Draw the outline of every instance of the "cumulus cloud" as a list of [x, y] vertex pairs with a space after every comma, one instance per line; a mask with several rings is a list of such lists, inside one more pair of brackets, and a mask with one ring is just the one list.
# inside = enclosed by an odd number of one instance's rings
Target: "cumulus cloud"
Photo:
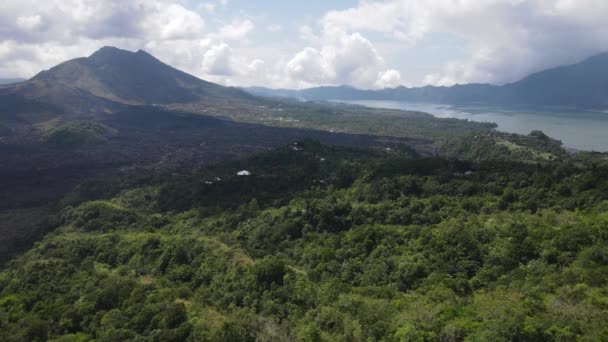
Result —
[[26, 42], [46, 42], [53, 41], [68, 44], [79, 38], [90, 39], [127, 38], [152, 39], [181, 39], [191, 37], [201, 33], [204, 27], [204, 21], [198, 14], [174, 2], [163, 0], [109, 0], [105, 1], [85, 0], [49, 0], [45, 1], [27, 0], [8, 0], [0, 3], [0, 20], [3, 24], [0, 30], [1, 37]]
[[152, 33], [152, 37], [148, 36], [148, 38], [158, 38], [163, 40], [190, 39], [200, 37], [204, 30], [204, 22], [200, 15], [177, 4], [165, 4], [160, 2], [154, 5], [154, 10], [146, 19], [143, 24], [144, 32]]
[[316, 48], [308, 47], [297, 53], [289, 62], [286, 67], [286, 71], [291, 77], [302, 81], [311, 83], [318, 82], [324, 82], [326, 77], [327, 69], [323, 66], [321, 53]]
[[[449, 85], [456, 83], [475, 82], [503, 83], [514, 81], [534, 71], [578, 61], [595, 53], [608, 50], [608, 31], [603, 28], [608, 12], [608, 2], [604, 0], [387, 0], [380, 1], [360, 0], [354, 8], [327, 12], [321, 18], [294, 22], [297, 30], [293, 37], [286, 36], [295, 28], [262, 21], [262, 17], [252, 17], [241, 11], [236, 18], [225, 18], [227, 11], [221, 11], [231, 4], [224, 0], [207, 0], [192, 8], [187, 6], [193, 2], [178, 0], [0, 0], [0, 77], [28, 77], [67, 59], [88, 55], [105, 44], [132, 50], [143, 48], [168, 63], [202, 78], [233, 85], [261, 85], [279, 87], [301, 87], [346, 84], [366, 88], [392, 87], [402, 84], [424, 84]], [[415, 65], [409, 70], [399, 55], [409, 49], [419, 49], [428, 37], [446, 32], [463, 43], [457, 56], [441, 65], [434, 61], [427, 65]], [[258, 26], [272, 34], [272, 40], [253, 35]], [[419, 64], [427, 62], [413, 60]]]
[[424, 81], [428, 83], [446, 85], [458, 82], [480, 82], [503, 83], [516, 80], [532, 72], [563, 64], [575, 62], [595, 53], [608, 50], [608, 32], [604, 28], [604, 22], [608, 14], [608, 2], [601, 0], [490, 0], [461, 1], [442, 0], [388, 0], [380, 2], [362, 0], [356, 7], [341, 11], [329, 11], [322, 20], [323, 25], [353, 31], [372, 31], [386, 34], [413, 46], [428, 33], [445, 32], [459, 36], [471, 45], [467, 58], [449, 62], [443, 70], [428, 75]]
[[20, 62], [0, 58], [0, 69], [5, 69], [7, 65], [29, 65], [18, 69], [14, 69], [12, 73], [28, 76], [33, 75], [32, 68], [38, 71], [70, 58], [80, 57], [91, 53], [98, 48], [105, 45], [117, 45], [124, 48], [138, 49], [150, 42], [168, 42], [176, 40], [195, 39], [204, 33], [204, 20], [200, 15], [176, 3], [165, 0], [109, 0], [105, 1], [83, 0], [49, 0], [45, 1], [27, 0], [10, 0], [0, 2], [0, 43], [4, 46], [12, 46], [16, 52], [12, 55]]
[[[229, 43], [246, 39], [256, 25], [249, 19], [231, 21], [215, 30], [206, 29], [206, 24], [200, 12], [185, 7], [179, 0], [48, 0], [43, 2], [35, 0], [8, 0], [0, 2], [0, 54], [0, 73], [1, 77], [20, 76], [29, 76], [69, 59], [88, 55], [102, 46], [111, 45], [132, 50], [144, 48], [167, 63], [203, 78], [241, 74], [247, 74], [248, 67], [253, 58], [236, 58]], [[197, 9], [214, 10], [228, 5], [227, 1], [219, 0], [207, 3], [214, 6], [204, 6]]]
[[46, 63], [52, 63], [49, 65], [54, 65], [80, 54], [83, 47], [81, 46], [73, 47], [75, 46], [63, 47], [49, 43], [35, 44], [23, 44], [14, 40], [5, 40], [0, 42], [0, 75], [20, 77], [22, 75], [33, 75], [37, 73], [41, 70], [41, 65], [46, 65]]
[[381, 88], [393, 88], [401, 85], [402, 81], [400, 72], [394, 69], [390, 69], [380, 73], [376, 82], [376, 87]]
[[248, 67], [251, 73], [259, 73], [264, 72], [265, 68], [266, 65], [264, 61], [260, 59], [254, 59], [248, 66]]
[[320, 38], [316, 35], [311, 27], [307, 25], [303, 25], [299, 27], [299, 31], [300, 39], [301, 39], [306, 42], [315, 44], [320, 42]]
[[26, 31], [31, 31], [36, 30], [41, 27], [42, 19], [40, 15], [33, 15], [29, 16], [22, 16], [17, 18], [17, 22], [16, 22], [18, 27]]
[[336, 27], [324, 27], [321, 37], [317, 38], [309, 27], [301, 27], [301, 33], [309, 37], [316, 37], [308, 40], [312, 42], [318, 41], [319, 47], [308, 47], [299, 52], [287, 63], [286, 72], [291, 79], [301, 87], [320, 85], [337, 85], [346, 84], [366, 88], [376, 87], [384, 83], [378, 80], [387, 72], [384, 60], [379, 54], [371, 42], [359, 33], [348, 33]]
[[234, 74], [233, 59], [232, 50], [226, 43], [222, 43], [212, 47], [205, 53], [203, 58], [202, 65], [204, 71], [209, 74], [214, 75], [228, 76]]

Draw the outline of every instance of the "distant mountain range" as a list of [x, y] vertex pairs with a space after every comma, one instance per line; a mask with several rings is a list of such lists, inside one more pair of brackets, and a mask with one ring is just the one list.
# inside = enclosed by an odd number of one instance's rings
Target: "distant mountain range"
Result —
[[535, 73], [519, 81], [501, 86], [486, 84], [473, 84], [457, 85], [449, 87], [436, 87], [430, 86], [415, 88], [400, 87], [377, 90], [362, 90], [347, 86], [327, 87], [320, 87], [301, 90], [274, 89], [255, 87], [245, 89], [255, 95], [271, 97], [290, 97], [311, 100], [376, 100], [415, 101], [450, 104], [515, 105], [597, 108], [608, 109], [608, 53], [603, 53], [587, 59], [577, 64], [559, 67]]

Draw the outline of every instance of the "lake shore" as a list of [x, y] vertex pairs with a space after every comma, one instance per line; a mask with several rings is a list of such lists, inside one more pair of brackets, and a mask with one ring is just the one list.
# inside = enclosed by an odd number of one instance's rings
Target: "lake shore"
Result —
[[418, 102], [384, 101], [370, 101], [366, 100], [354, 101], [346, 101], [340, 100], [335, 102], [365, 106], [372, 108], [384, 108], [425, 112], [439, 118], [455, 118], [479, 122], [492, 122], [497, 124], [497, 130], [509, 133], [528, 134], [534, 130], [541, 130], [550, 136], [563, 142], [566, 149], [573, 152], [584, 151], [608, 152], [608, 111], [577, 110], [537, 108], [511, 108], [480, 106], [453, 106], [445, 104], [422, 103]]

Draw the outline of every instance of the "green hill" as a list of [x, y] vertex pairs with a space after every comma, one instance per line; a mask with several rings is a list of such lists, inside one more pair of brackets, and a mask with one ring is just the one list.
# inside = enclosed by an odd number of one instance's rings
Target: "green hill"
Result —
[[[249, 158], [186, 174], [153, 175], [84, 184], [65, 200], [57, 220], [59, 228], [25, 254], [11, 262], [0, 275], [0, 339], [4, 341], [40, 340], [79, 341], [157, 340], [162, 341], [596, 341], [608, 339], [608, 230], [608, 163], [604, 154], [585, 154], [526, 163], [509, 160], [472, 162], [417, 157], [410, 149], [364, 150], [329, 147], [308, 140]], [[250, 172], [250, 176], [237, 176], [242, 169]]]

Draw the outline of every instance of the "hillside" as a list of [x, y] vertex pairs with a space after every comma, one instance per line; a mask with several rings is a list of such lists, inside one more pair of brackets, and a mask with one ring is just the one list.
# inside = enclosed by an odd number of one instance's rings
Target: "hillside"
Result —
[[249, 88], [245, 90], [260, 96], [300, 98], [310, 100], [372, 100], [417, 101], [434, 103], [459, 104], [476, 104], [510, 106], [559, 106], [601, 109], [608, 108], [608, 52], [590, 58], [577, 64], [550, 69], [533, 74], [519, 81], [501, 86], [485, 84], [471, 84], [457, 85], [450, 87], [435, 87], [429, 86], [418, 88], [401, 87], [378, 90], [362, 90], [346, 86], [334, 87], [322, 87], [299, 90], [256, 88]]
[[[24, 208], [43, 213], [68, 191], [83, 181], [103, 175], [108, 177], [167, 172], [188, 173], [213, 164], [246, 157], [299, 139], [312, 138], [331, 145], [388, 148], [406, 146], [425, 156], [443, 153], [452, 157], [485, 157], [493, 155], [484, 151], [471, 153], [454, 148], [445, 150], [444, 145], [463, 146], [469, 136], [485, 135], [492, 139], [511, 141], [510, 137], [493, 136], [494, 124], [451, 119], [439, 119], [425, 113], [387, 110], [373, 110], [362, 107], [258, 99], [234, 89], [212, 84], [182, 73], [160, 62], [144, 52], [133, 53], [113, 48], [103, 48], [90, 57], [69, 61], [40, 74], [26, 82], [0, 90], [0, 152], [4, 161], [0, 165], [0, 215], [17, 215]], [[0, 261], [5, 260], [31, 245], [41, 236], [38, 232], [47, 230], [33, 224], [28, 228], [5, 230]], [[517, 149], [517, 155], [534, 159], [539, 154], [526, 148]], [[192, 96], [201, 96], [193, 102], [158, 104], [163, 101], [187, 101]], [[32, 217], [32, 222], [44, 222], [46, 217]], [[149, 83], [150, 79], [164, 80], [160, 83]], [[154, 105], [140, 104], [153, 100]]]
[[[510, 145], [519, 138], [497, 134], [494, 124], [452, 119], [439, 119], [425, 113], [367, 108], [356, 106], [259, 99], [235, 89], [212, 84], [183, 73], [166, 65], [143, 51], [134, 53], [113, 48], [103, 48], [91, 56], [66, 62], [41, 73], [29, 81], [0, 90], [0, 148], [3, 158], [0, 168], [0, 211], [27, 208], [42, 209], [85, 180], [101, 175], [113, 176], [146, 172], [189, 172], [224, 161], [246, 157], [299, 139], [312, 138], [331, 145], [388, 148], [406, 146], [425, 156], [441, 154], [453, 158], [487, 159], [497, 154], [480, 147], [467, 151], [472, 136], [481, 136], [502, 143], [500, 155], [507, 154], [533, 160], [556, 156], [553, 152], [547, 153]], [[10, 245], [12, 241], [23, 241], [23, 246], [28, 246], [40, 236], [23, 229], [7, 234], [5, 245]], [[160, 104], [164, 101], [186, 101]], [[11, 252], [2, 258], [8, 258], [15, 253]]]
[[329, 106], [283, 101], [262, 100], [237, 89], [213, 84], [182, 72], [161, 62], [144, 51], [132, 52], [106, 46], [90, 56], [64, 62], [22, 83], [0, 88], [0, 149], [3, 153], [0, 188], [18, 193], [0, 196], [0, 208], [15, 208], [27, 203], [38, 203], [53, 198], [93, 173], [138, 168], [161, 170], [182, 167], [191, 168], [272, 148], [307, 136], [338, 145], [352, 145], [354, 141], [361, 141], [364, 145], [407, 144], [426, 154], [434, 153], [436, 142], [448, 137], [492, 130], [493, 125], [454, 120], [442, 120], [423, 113], [372, 110], [343, 106]]
[[487, 123], [476, 123], [459, 120], [442, 120], [423, 113], [400, 111], [374, 110], [351, 106], [327, 105], [290, 101], [265, 99], [251, 95], [239, 89], [222, 86], [199, 79], [165, 64], [144, 51], [131, 52], [111, 47], [104, 47], [90, 56], [67, 61], [40, 73], [31, 79], [21, 83], [0, 88], [0, 124], [3, 131], [17, 134], [3, 134], [5, 141], [24, 141], [31, 142], [43, 139], [48, 132], [72, 121], [107, 121], [118, 120], [115, 114], [127, 112], [136, 107], [162, 109], [177, 112], [211, 116], [243, 122], [291, 128], [315, 129], [336, 132], [415, 138], [441, 139], [448, 136], [467, 134], [473, 131], [484, 131], [492, 129], [494, 125]]
[[[606, 154], [567, 154], [558, 142], [538, 130], [524, 136], [497, 132], [495, 124], [436, 118], [426, 113], [261, 98], [197, 79], [166, 65], [146, 53], [104, 48], [91, 56], [63, 63], [25, 82], [0, 89], [0, 233], [0, 340], [5, 341], [596, 341], [608, 338], [607, 238], [608, 172]], [[531, 85], [555, 80], [555, 76], [525, 81]], [[467, 86], [454, 88], [465, 97]], [[454, 92], [445, 87], [445, 100]], [[356, 95], [357, 89], [338, 88]]]
[[533, 74], [518, 82], [504, 86], [504, 92], [510, 97], [505, 101], [526, 104], [534, 104], [564, 106], [602, 108], [608, 108], [608, 52], [590, 58], [578, 64], [556, 68]]
[[[503, 161], [470, 162], [418, 157], [410, 149], [369, 150], [328, 147], [312, 141], [302, 141], [255, 157], [208, 168], [192, 174], [114, 179], [83, 184], [62, 202], [60, 214], [55, 219], [58, 229], [12, 263], [0, 275], [0, 338], [4, 341], [80, 340], [247, 341], [602, 341], [608, 336], [607, 288], [605, 280], [608, 275], [607, 243], [608, 166], [604, 155], [589, 154], [538, 163]], [[251, 176], [236, 176], [239, 170], [250, 170]]]
[[132, 52], [111, 47], [104, 47], [88, 57], [79, 58], [62, 63], [48, 70], [41, 72], [29, 80], [1, 90], [3, 94], [8, 94], [39, 102], [51, 104], [62, 108], [69, 113], [86, 114], [90, 112], [104, 113], [122, 109], [126, 105], [140, 105], [163, 104], [203, 101], [210, 98], [230, 99], [234, 101], [252, 99], [251, 95], [236, 89], [225, 87], [199, 79], [163, 63], [143, 50]]

